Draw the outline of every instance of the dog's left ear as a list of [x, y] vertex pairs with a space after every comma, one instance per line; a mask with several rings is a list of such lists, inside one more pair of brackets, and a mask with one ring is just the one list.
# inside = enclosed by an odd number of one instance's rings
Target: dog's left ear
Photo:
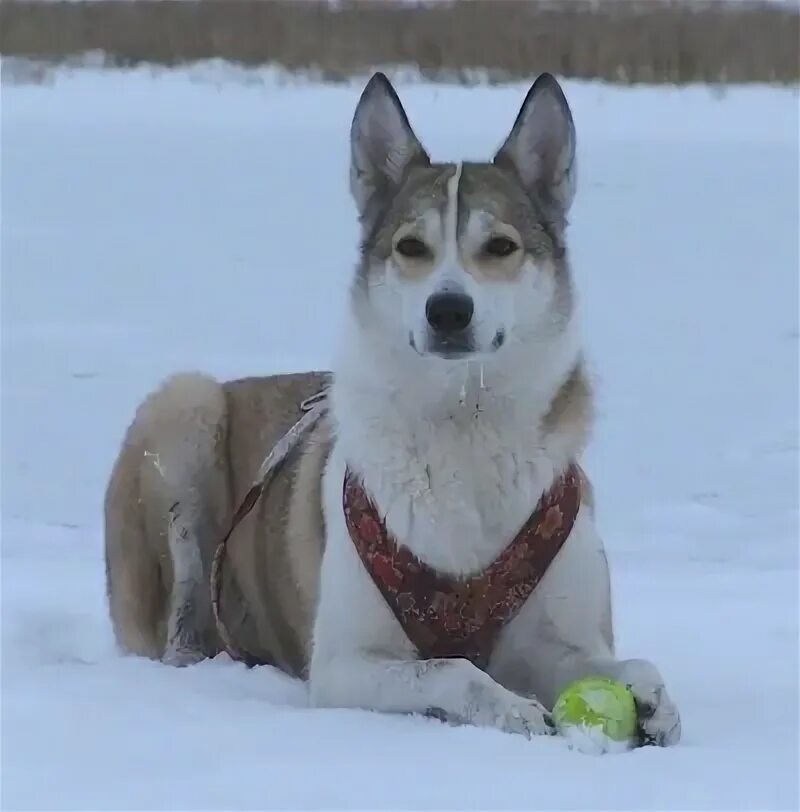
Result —
[[351, 191], [362, 217], [374, 196], [389, 193], [400, 184], [405, 174], [412, 164], [427, 166], [430, 162], [429, 157], [414, 133], [399, 99], [392, 85], [383, 73], [377, 72], [369, 81], [362, 94], [353, 117], [351, 128]]
[[568, 103], [557, 80], [550, 73], [543, 73], [537, 79], [526, 96], [509, 136], [495, 156], [494, 163], [515, 173], [526, 189], [555, 203], [566, 213], [574, 197], [576, 182], [576, 140], [574, 123]]

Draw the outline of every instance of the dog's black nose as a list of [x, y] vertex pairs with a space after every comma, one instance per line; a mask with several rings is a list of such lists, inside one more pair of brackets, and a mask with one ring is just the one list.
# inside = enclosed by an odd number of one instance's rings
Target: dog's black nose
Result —
[[470, 324], [474, 310], [473, 300], [467, 294], [454, 292], [431, 294], [426, 303], [426, 318], [431, 327], [439, 333], [455, 333], [466, 329]]

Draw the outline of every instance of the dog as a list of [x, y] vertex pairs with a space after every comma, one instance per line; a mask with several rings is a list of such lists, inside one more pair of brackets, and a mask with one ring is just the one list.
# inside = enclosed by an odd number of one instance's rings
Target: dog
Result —
[[[490, 162], [434, 163], [415, 134], [392, 84], [379, 72], [365, 86], [352, 119], [350, 184], [361, 228], [361, 250], [333, 370], [218, 382], [200, 373], [177, 374], [140, 404], [112, 471], [105, 498], [105, 553], [110, 617], [121, 649], [181, 667], [218, 654], [222, 647], [209, 596], [208, 579], [216, 546], [265, 455], [298, 419], [300, 402], [325, 389], [328, 413], [302, 438], [254, 509], [236, 528], [221, 577], [220, 617], [236, 643], [254, 659], [308, 680], [312, 705], [419, 714], [528, 736], [554, 733], [550, 709], [563, 687], [582, 676], [603, 675], [629, 684], [636, 700], [641, 742], [672, 746], [680, 740], [680, 717], [657, 668], [648, 661], [615, 657], [609, 571], [603, 545], [595, 526], [591, 485], [576, 465], [591, 432], [592, 394], [581, 344], [566, 240], [567, 216], [576, 188], [576, 133], [570, 107], [555, 77], [544, 73], [534, 82], [504, 143]], [[465, 655], [457, 645], [421, 645], [426, 629], [405, 623], [372, 559], [391, 547], [390, 575], [406, 579], [398, 560], [447, 586], [438, 598], [456, 624], [472, 609], [462, 584], [476, 584], [510, 546], [527, 551], [519, 535], [541, 504], [576, 469], [580, 503], [566, 519], [560, 545], [502, 622], [495, 623], [489, 646]], [[375, 532], [368, 555], [356, 543], [362, 524]], [[430, 602], [415, 617], [418, 626], [439, 610]]]

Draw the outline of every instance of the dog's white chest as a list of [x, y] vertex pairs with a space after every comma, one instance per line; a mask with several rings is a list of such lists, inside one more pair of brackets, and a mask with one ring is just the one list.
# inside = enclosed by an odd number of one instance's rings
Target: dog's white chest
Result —
[[534, 509], [546, 482], [547, 466], [520, 434], [510, 437], [486, 419], [440, 421], [435, 426], [421, 422], [412, 432], [400, 431], [387, 422], [375, 433], [369, 446], [373, 453], [359, 458], [365, 485], [386, 521], [387, 528], [397, 540], [431, 567], [454, 574], [472, 574], [487, 567], [511, 540]]

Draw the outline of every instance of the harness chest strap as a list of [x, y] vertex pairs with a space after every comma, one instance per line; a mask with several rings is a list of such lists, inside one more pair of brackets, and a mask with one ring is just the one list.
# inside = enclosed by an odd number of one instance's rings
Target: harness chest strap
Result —
[[573, 463], [542, 497], [533, 513], [511, 542], [487, 569], [471, 578], [459, 579], [441, 574], [417, 559], [407, 548], [396, 543], [355, 474], [348, 470], [344, 480], [343, 507], [350, 536], [367, 570], [421, 658], [464, 657], [482, 669], [486, 667], [501, 630], [518, 612], [542, 578], [572, 530], [581, 503], [581, 470]]

